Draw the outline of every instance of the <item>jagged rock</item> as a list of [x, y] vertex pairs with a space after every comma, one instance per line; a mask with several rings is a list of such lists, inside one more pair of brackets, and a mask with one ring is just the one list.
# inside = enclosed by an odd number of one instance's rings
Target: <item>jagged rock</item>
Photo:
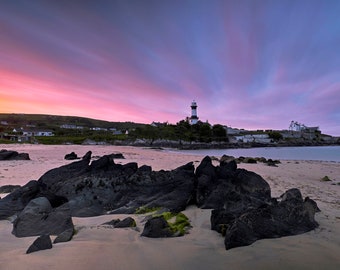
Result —
[[[262, 177], [255, 173], [242, 169], [238, 169], [235, 159], [223, 158], [218, 166], [214, 166], [210, 157], [205, 157], [194, 172], [194, 166], [192, 162], [171, 171], [153, 171], [150, 166], [145, 166], [138, 167], [137, 163], [115, 164], [113, 155], [107, 155], [91, 162], [91, 150], [81, 160], [51, 170], [42, 175], [38, 181], [31, 181], [24, 186], [19, 188], [0, 200], [0, 220], [18, 215], [13, 225], [13, 234], [19, 237], [46, 234], [60, 235], [60, 239], [68, 239], [73, 231], [71, 215], [80, 217], [100, 215], [108, 213], [121, 213], [128, 214], [133, 213], [140, 207], [147, 209], [165, 208], [172, 212], [178, 213], [191, 204], [195, 204], [199, 207], [213, 209], [211, 219], [211, 228], [225, 235], [225, 245], [227, 249], [252, 243], [258, 239], [277, 237], [302, 233], [315, 228], [317, 224], [314, 219], [314, 214], [318, 209], [316, 203], [309, 198], [303, 199], [299, 190], [293, 189], [286, 192], [279, 200], [272, 199], [269, 185]], [[163, 217], [149, 219], [144, 229], [143, 235], [153, 237], [167, 237], [172, 236], [170, 226]], [[129, 219], [120, 222], [130, 224], [136, 223]], [[119, 224], [117, 220], [113, 225], [115, 227]]]
[[71, 240], [74, 234], [74, 229], [72, 228], [68, 228], [70, 229], [67, 229], [58, 235], [53, 242], [54, 244], [62, 242], [67, 242]]
[[19, 153], [16, 151], [8, 150], [2, 149], [4, 150], [0, 150], [0, 161], [5, 160], [30, 160], [29, 155], [30, 154], [24, 153]]
[[52, 244], [51, 239], [49, 235], [42, 235], [36, 239], [31, 246], [27, 249], [26, 254], [27, 254], [38, 251], [43, 250], [50, 249], [52, 248]]
[[56, 195], [49, 191], [44, 189], [38, 181], [32, 180], [25, 185], [16, 189], [11, 193], [1, 200], [0, 201], [0, 220], [4, 219], [16, 214], [24, 209], [27, 204], [32, 200], [39, 197], [46, 197], [49, 201], [52, 207], [57, 207], [67, 202], [67, 199], [64, 197]]
[[78, 159], [78, 157], [76, 153], [75, 152], [71, 152], [71, 153], [65, 155], [64, 159], [67, 160], [73, 160]]
[[137, 163], [130, 163], [123, 165], [119, 164], [115, 164], [111, 155], [107, 155], [89, 164], [90, 156], [86, 159], [63, 166], [45, 173], [38, 181], [44, 189], [68, 200], [67, 204], [71, 210], [72, 216], [89, 216], [105, 214], [108, 210], [112, 213], [133, 213], [139, 206], [154, 207], [162, 206], [174, 211], [181, 211], [191, 202], [194, 195], [194, 167], [192, 163], [182, 166], [172, 171], [162, 171], [156, 172], [151, 170], [151, 167], [147, 166], [138, 167]]
[[291, 189], [284, 193], [280, 202], [273, 199], [271, 202], [256, 208], [250, 208], [244, 212], [232, 214], [224, 209], [216, 209], [212, 211], [211, 222], [211, 228], [225, 235], [225, 245], [226, 249], [249, 245], [259, 239], [270, 238], [275, 238], [284, 236], [300, 234], [311, 230], [317, 227], [318, 225], [314, 218], [315, 212], [320, 211], [314, 201], [308, 198], [304, 201], [300, 192], [298, 189]]
[[171, 237], [173, 234], [171, 230], [169, 225], [163, 216], [159, 216], [157, 217], [153, 217], [147, 221], [144, 227], [143, 231], [141, 235], [142, 236], [153, 238]]
[[43, 197], [39, 197], [30, 201], [24, 209], [13, 222], [13, 229], [12, 233], [18, 237], [34, 236], [44, 234], [50, 234], [57, 235], [63, 232], [68, 229], [73, 229], [73, 224], [71, 216], [69, 207], [65, 204], [57, 208], [53, 208], [47, 198]]
[[0, 220], [5, 219], [23, 210], [25, 206], [29, 203], [29, 201], [35, 198], [39, 192], [39, 185], [37, 181], [32, 180], [25, 185], [9, 194], [4, 198], [0, 200]]
[[222, 161], [218, 167], [213, 166], [210, 157], [205, 157], [196, 170], [197, 181], [196, 198], [197, 205], [202, 208], [218, 209], [223, 207], [231, 212], [239, 212], [251, 207], [258, 207], [265, 201], [270, 201], [270, 188], [267, 182], [262, 177], [255, 173], [242, 169], [237, 169], [237, 163], [233, 160], [229, 162]]

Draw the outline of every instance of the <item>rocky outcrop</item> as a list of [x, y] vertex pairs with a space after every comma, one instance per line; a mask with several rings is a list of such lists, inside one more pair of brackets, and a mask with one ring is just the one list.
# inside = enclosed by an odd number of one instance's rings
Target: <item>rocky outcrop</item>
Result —
[[231, 213], [236, 212], [241, 212], [251, 207], [258, 207], [264, 203], [270, 201], [271, 197], [270, 189], [269, 185], [262, 177], [255, 173], [242, 169], [237, 169], [237, 163], [233, 160], [229, 162], [222, 161], [219, 166], [213, 166], [210, 157], [205, 157], [197, 168], [196, 171], [197, 182], [196, 195], [196, 202], [199, 207], [211, 209], [222, 208]]
[[265, 203], [259, 207], [253, 208], [249, 208], [241, 212], [230, 212], [225, 209], [216, 209], [212, 211], [211, 220], [211, 227], [225, 236], [225, 245], [226, 249], [249, 245], [259, 239], [271, 238], [275, 238], [284, 236], [300, 234], [312, 230], [318, 226], [314, 218], [315, 213], [319, 210], [315, 202], [307, 197], [304, 201], [301, 194], [298, 189], [291, 189], [281, 196], [281, 201], [277, 201], [276, 199], [272, 199], [270, 203]]
[[7, 160], [30, 160], [29, 155], [30, 154], [24, 153], [19, 153], [16, 151], [8, 150], [2, 149], [4, 150], [0, 150], [0, 161]]
[[[91, 152], [88, 152], [82, 159], [47, 172], [37, 181], [31, 181], [0, 200], [0, 220], [17, 215], [13, 225], [13, 234], [19, 237], [46, 234], [58, 235], [61, 241], [67, 241], [72, 238], [73, 232], [72, 216], [80, 217], [119, 213], [129, 214], [141, 209], [167, 209], [168, 213], [179, 213], [189, 205], [194, 204], [201, 208], [213, 209], [211, 217], [211, 228], [225, 236], [225, 245], [227, 249], [250, 244], [259, 239], [298, 234], [311, 230], [318, 226], [314, 219], [314, 214], [318, 209], [316, 203], [309, 198], [303, 199], [299, 190], [293, 189], [286, 192], [281, 199], [271, 198], [271, 192], [268, 183], [256, 173], [237, 168], [236, 159], [223, 158], [218, 166], [214, 166], [210, 157], [205, 157], [196, 170], [192, 162], [171, 171], [155, 171], [149, 166], [138, 167], [137, 163], [115, 164], [113, 155], [107, 155], [91, 162]], [[177, 214], [175, 223], [170, 223], [162, 216], [153, 217], [147, 221], [142, 235], [150, 237], [166, 237], [183, 235], [190, 224], [188, 220]], [[112, 221], [112, 227], [130, 226], [134, 224], [134, 220], [129, 219], [121, 221]]]
[[84, 158], [82, 160], [50, 171], [43, 175], [38, 181], [41, 186], [46, 190], [59, 196], [66, 197], [73, 216], [90, 216], [103, 214], [107, 212], [116, 213], [133, 213], [138, 207], [142, 206], [155, 207], [162, 206], [175, 211], [181, 211], [189, 204], [194, 193], [194, 167], [192, 163], [186, 165], [178, 168], [172, 171], [162, 171], [156, 172], [151, 170], [151, 167], [145, 166], [140, 167], [135, 163], [130, 163], [123, 165], [115, 164], [111, 155], [107, 155], [89, 164], [89, 158]]

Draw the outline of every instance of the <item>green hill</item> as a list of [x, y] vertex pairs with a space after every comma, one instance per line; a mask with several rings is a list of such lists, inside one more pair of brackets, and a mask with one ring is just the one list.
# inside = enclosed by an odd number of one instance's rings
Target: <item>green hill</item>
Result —
[[144, 127], [145, 124], [129, 122], [112, 122], [82, 117], [72, 116], [45, 115], [43, 114], [12, 114], [0, 113], [0, 121], [4, 123], [0, 126], [3, 128], [21, 128], [32, 127], [48, 129], [55, 130], [59, 129], [63, 125], [74, 125], [85, 128], [91, 128], [95, 127], [104, 128], [116, 128], [117, 130], [121, 130], [134, 129], [138, 127]]

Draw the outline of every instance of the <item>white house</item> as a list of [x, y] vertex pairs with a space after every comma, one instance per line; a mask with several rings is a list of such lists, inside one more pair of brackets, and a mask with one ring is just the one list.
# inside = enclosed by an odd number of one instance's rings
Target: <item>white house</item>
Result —
[[31, 137], [34, 136], [54, 136], [53, 131], [49, 130], [23, 130], [23, 136]]

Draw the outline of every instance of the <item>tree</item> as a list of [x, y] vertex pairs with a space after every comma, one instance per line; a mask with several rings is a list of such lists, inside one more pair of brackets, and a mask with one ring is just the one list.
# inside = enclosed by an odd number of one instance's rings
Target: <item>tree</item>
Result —
[[270, 138], [276, 141], [281, 140], [283, 138], [282, 134], [278, 132], [272, 131], [273, 132], [268, 132], [268, 134], [269, 138]]
[[227, 139], [227, 134], [225, 129], [222, 125], [218, 124], [217, 124], [212, 127], [212, 133], [213, 139], [219, 141], [223, 141]]

